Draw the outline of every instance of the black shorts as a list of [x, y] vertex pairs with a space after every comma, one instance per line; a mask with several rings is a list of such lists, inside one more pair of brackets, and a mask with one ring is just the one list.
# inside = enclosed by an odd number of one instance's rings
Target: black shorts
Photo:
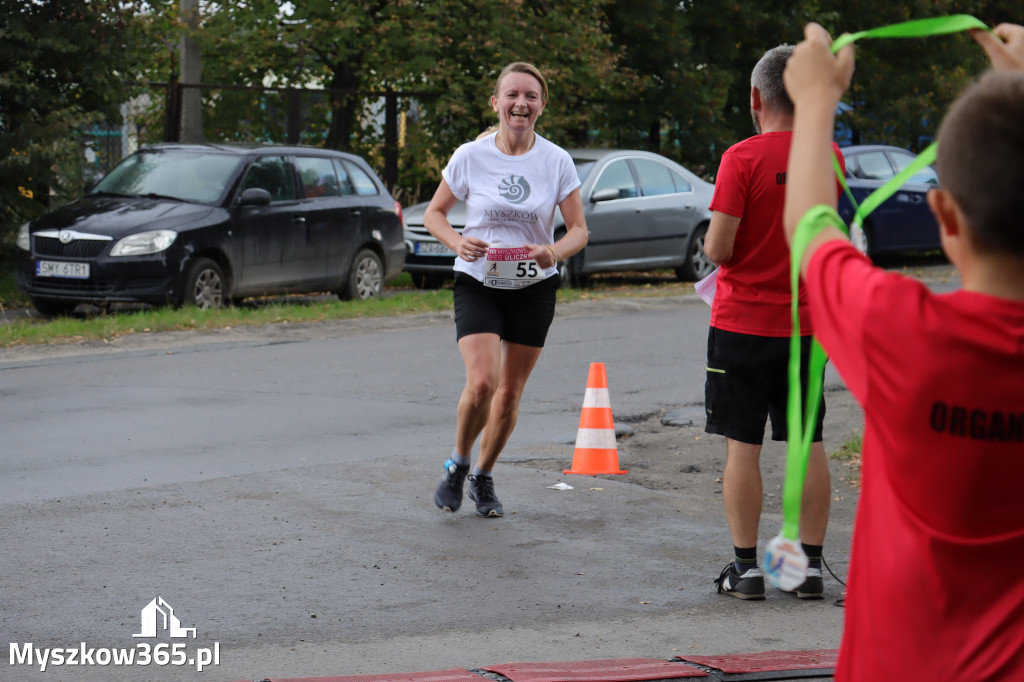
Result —
[[[767, 417], [772, 421], [772, 441], [787, 441], [788, 368], [790, 339], [758, 336], [725, 331], [711, 327], [708, 339], [708, 362], [705, 392], [706, 422], [705, 431], [749, 444], [762, 444]], [[806, 404], [811, 337], [805, 335], [801, 340], [802, 403]], [[822, 393], [814, 439], [815, 443], [822, 440], [825, 405]], [[823, 382], [823, 374], [815, 380]]]
[[503, 340], [531, 347], [543, 347], [554, 315], [557, 291], [560, 285], [560, 280], [557, 274], [524, 288], [508, 290], [488, 287], [471, 276], [456, 272], [453, 285], [454, 307], [457, 339], [473, 334], [484, 333], [495, 333]]

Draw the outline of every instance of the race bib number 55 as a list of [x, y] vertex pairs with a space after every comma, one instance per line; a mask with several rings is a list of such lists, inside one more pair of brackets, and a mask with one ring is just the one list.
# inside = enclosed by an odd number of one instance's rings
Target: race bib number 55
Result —
[[526, 287], [545, 278], [544, 270], [529, 256], [530, 248], [523, 247], [490, 247], [487, 251], [487, 267], [484, 279], [485, 286], [504, 289], [516, 289]]

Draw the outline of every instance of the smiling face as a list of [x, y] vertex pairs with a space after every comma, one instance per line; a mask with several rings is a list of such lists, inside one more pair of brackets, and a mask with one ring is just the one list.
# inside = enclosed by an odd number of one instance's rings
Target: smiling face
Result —
[[541, 82], [534, 76], [528, 73], [512, 72], [502, 76], [498, 82], [495, 95], [491, 97], [492, 108], [497, 113], [501, 126], [512, 131], [531, 130], [545, 106], [545, 93]]

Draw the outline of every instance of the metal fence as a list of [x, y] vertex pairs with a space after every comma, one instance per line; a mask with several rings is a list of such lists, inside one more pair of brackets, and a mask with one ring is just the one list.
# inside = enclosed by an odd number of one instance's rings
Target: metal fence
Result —
[[160, 141], [175, 142], [255, 142], [324, 145], [328, 140], [338, 99], [349, 98], [357, 114], [355, 124], [358, 135], [356, 150], [365, 153], [369, 150], [385, 184], [393, 190], [398, 181], [399, 159], [408, 133], [421, 119], [423, 102], [435, 97], [435, 93], [386, 90], [311, 89], [211, 84], [171, 83], [148, 82], [137, 96], [122, 107], [123, 122], [121, 128], [109, 127], [85, 131], [87, 146], [102, 149], [95, 162], [97, 173], [106, 172], [143, 143]]

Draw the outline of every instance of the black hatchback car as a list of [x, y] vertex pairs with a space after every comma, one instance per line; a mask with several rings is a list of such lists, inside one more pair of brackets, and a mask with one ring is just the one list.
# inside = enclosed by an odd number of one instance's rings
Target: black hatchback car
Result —
[[384, 282], [401, 274], [404, 262], [401, 208], [368, 164], [358, 156], [335, 151], [295, 146], [163, 145], [148, 146], [124, 159], [81, 198], [22, 227], [17, 238], [19, 257], [17, 284], [41, 313], [53, 315], [71, 312], [80, 303], [138, 302], [159, 305], [195, 305], [201, 308], [215, 307], [250, 296], [329, 291], [347, 299], [379, 296]]

